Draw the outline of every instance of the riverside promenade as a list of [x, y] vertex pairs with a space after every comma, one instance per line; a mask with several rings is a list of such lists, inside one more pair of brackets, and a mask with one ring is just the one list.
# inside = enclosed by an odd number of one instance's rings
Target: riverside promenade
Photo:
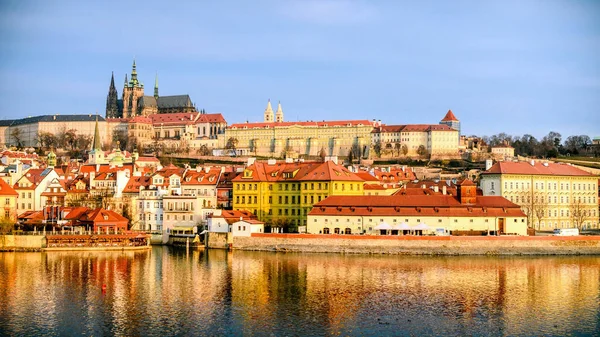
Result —
[[102, 234], [75, 234], [71, 233], [65, 234], [43, 234], [39, 232], [34, 234], [18, 235], [0, 235], [0, 251], [60, 251], [69, 250], [73, 251], [80, 250], [129, 250], [150, 249], [150, 235], [142, 233]]
[[417, 255], [600, 255], [600, 236], [573, 236], [569, 237], [549, 236], [385, 236], [302, 234], [264, 234], [254, 233], [249, 237], [236, 237], [218, 240], [218, 238], [209, 239], [209, 247], [218, 248], [230, 248], [235, 250], [322, 253], [374, 254]]

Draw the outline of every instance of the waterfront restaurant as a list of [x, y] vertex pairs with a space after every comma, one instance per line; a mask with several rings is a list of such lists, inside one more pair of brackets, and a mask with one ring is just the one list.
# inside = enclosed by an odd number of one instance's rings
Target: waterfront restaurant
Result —
[[443, 195], [403, 195], [381, 196], [331, 196], [316, 204], [308, 215], [307, 233], [316, 234], [356, 234], [379, 235], [404, 235], [408, 234], [423, 235], [436, 233], [494, 235], [527, 235], [527, 217], [517, 205], [500, 196], [476, 196], [476, 185], [469, 181], [459, 183], [457, 196]]

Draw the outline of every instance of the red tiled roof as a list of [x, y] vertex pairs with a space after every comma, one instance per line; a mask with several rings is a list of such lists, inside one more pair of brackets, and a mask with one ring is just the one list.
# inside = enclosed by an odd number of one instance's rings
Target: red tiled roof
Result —
[[366, 182], [379, 182], [379, 180], [374, 176], [367, 172], [363, 171], [358, 171], [360, 172], [355, 172], [355, 174]]
[[448, 121], [458, 121], [458, 120], [451, 110], [448, 110], [447, 114], [445, 116], [442, 120], [443, 122]]
[[136, 117], [129, 119], [129, 123], [141, 123], [150, 124], [152, 123], [152, 119], [148, 117], [144, 116], [136, 116]]
[[0, 195], [3, 196], [8, 196], [12, 195], [14, 196], [18, 196], [18, 193], [8, 184], [2, 179], [0, 179]]
[[[238, 182], [280, 181], [288, 181], [292, 182], [297, 181], [362, 181], [364, 180], [341, 165], [335, 164], [331, 161], [323, 163], [317, 162], [285, 163], [280, 162], [273, 165], [269, 165], [263, 162], [256, 162], [246, 169], [252, 172], [252, 178], [246, 178], [242, 173], [231, 181]], [[286, 177], [291, 173], [292, 177]]]
[[196, 123], [226, 123], [226, 121], [222, 115], [221, 113], [213, 113], [209, 114], [200, 114], [200, 115]]
[[148, 187], [152, 182], [152, 177], [150, 176], [133, 176], [132, 178], [131, 176], [123, 191], [123, 193], [135, 193], [139, 192], [140, 186]]
[[407, 125], [384, 125], [378, 128], [374, 129], [373, 133], [382, 133], [405, 132], [416, 132], [439, 131], [456, 131], [456, 130], [447, 125], [443, 124], [409, 124]]
[[592, 174], [570, 165], [561, 163], [542, 163], [536, 162], [532, 166], [530, 162], [516, 162], [504, 161], [502, 162], [498, 162], [492, 166], [489, 170], [483, 172], [480, 174], [513, 174], [536, 175], [552, 175], [575, 176], [593, 176]]
[[214, 167], [208, 170], [206, 173], [204, 169], [199, 172], [195, 170], [188, 170], [185, 175], [181, 181], [181, 185], [215, 185], [218, 183], [218, 179], [220, 175], [220, 168]]
[[308, 127], [326, 127], [337, 126], [341, 127], [350, 125], [353, 126], [370, 126], [371, 122], [367, 120], [341, 120], [339, 121], [325, 121], [283, 122], [278, 122], [266, 123], [262, 122], [250, 123], [236, 123], [229, 126], [229, 128], [236, 128], [241, 129], [246, 128], [250, 129], [257, 128], [263, 128], [267, 127], [271, 128], [278, 127], [301, 126]]
[[199, 117], [199, 113], [195, 112], [190, 112], [188, 113], [175, 113], [153, 114], [148, 116], [151, 118], [153, 126], [168, 125], [186, 125], [195, 124], [198, 117]]
[[399, 216], [406, 215], [439, 217], [440, 216], [514, 216], [525, 217], [519, 206], [502, 197], [476, 197], [476, 204], [462, 204], [452, 196], [444, 195], [394, 195], [392, 196], [331, 196], [316, 204], [311, 210], [310, 215], [351, 215], [374, 216], [383, 215], [391, 216], [395, 215]]

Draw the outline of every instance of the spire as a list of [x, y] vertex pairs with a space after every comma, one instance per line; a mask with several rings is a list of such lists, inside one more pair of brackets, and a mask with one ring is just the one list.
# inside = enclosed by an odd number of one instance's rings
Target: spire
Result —
[[442, 122], [451, 121], [458, 121], [458, 120], [454, 114], [453, 114], [452, 110], [448, 110], [447, 114], [446, 114], [442, 120]]
[[282, 107], [280, 102], [278, 102], [278, 107], [275, 115], [276, 121], [277, 122], [282, 122], [284, 121]]
[[265, 110], [264, 115], [264, 122], [266, 123], [270, 123], [274, 122], [272, 106], [271, 105], [270, 98], [268, 101], [268, 104]]
[[155, 81], [154, 92], [154, 96], [157, 100], [159, 96], [158, 85], [158, 74], [156, 73]]
[[132, 67], [131, 80], [134, 86], [136, 86], [138, 83], [137, 75], [136, 66], [135, 58], [134, 58]]
[[109, 89], [110, 90], [115, 88], [114, 79], [114, 72], [111, 72], [111, 81]]
[[124, 86], [127, 87], [128, 85], [128, 78], [126, 73], [125, 75]]
[[268, 113], [272, 113], [273, 112], [270, 100], [269, 98], [268, 102], [267, 109], [266, 107], [265, 113], [270, 112]]
[[98, 122], [98, 115], [96, 115], [95, 129], [94, 134], [93, 146], [92, 150], [95, 151], [101, 151], [101, 145], [99, 129]]
[[109, 92], [107, 96], [106, 109], [106, 117], [109, 118], [113, 118], [117, 117], [118, 113], [118, 95], [114, 82], [114, 71], [111, 75], [111, 79], [109, 88]]

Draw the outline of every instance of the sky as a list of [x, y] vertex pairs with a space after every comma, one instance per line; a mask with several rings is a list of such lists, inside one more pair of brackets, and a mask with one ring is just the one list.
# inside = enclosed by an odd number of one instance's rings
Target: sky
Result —
[[155, 74], [158, 74], [160, 95], [189, 94], [196, 106], [209, 112], [221, 112], [229, 123], [262, 121], [267, 101], [281, 102], [286, 120], [316, 120], [377, 119], [386, 124], [437, 124], [450, 108], [461, 122], [463, 134], [484, 136], [505, 132], [511, 135], [531, 134], [539, 138], [554, 130], [564, 136], [586, 134], [591, 137], [600, 136], [600, 1], [517, 0], [483, 1], [317, 0], [189, 1], [49, 1], [1, 0], [0, 8], [0, 120], [48, 114], [104, 114], [111, 73], [114, 72], [118, 93], [122, 94], [124, 75], [131, 73], [132, 60], [136, 60], [139, 80], [146, 84], [145, 93], [152, 96]]

